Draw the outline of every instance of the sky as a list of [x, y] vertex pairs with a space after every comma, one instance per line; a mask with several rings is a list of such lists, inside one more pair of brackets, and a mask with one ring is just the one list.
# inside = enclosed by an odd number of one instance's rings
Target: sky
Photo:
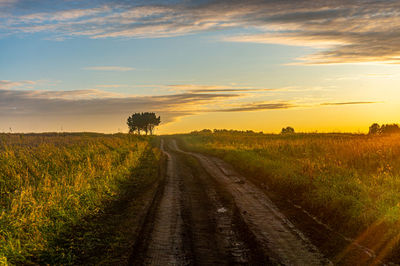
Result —
[[331, 0], [248, 0], [184, 1], [72, 0], [0, 0], [0, 132], [29, 132], [92, 131], [110, 133], [127, 131], [126, 118], [134, 112], [157, 112], [162, 122], [157, 130], [159, 134], [186, 132], [208, 128], [279, 132], [282, 127], [291, 126], [298, 132], [366, 132], [372, 123], [400, 123], [400, 1], [368, 0], [347, 1]]

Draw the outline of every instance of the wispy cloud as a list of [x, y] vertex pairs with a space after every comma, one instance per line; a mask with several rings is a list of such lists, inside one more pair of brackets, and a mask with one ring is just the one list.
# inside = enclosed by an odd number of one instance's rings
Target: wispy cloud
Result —
[[236, 107], [228, 108], [224, 108], [212, 110], [214, 112], [241, 112], [258, 111], [269, 110], [286, 109], [298, 107], [301, 107], [299, 106], [289, 102], [259, 102], [257, 103], [249, 103], [240, 105]]
[[23, 22], [30, 23], [58, 22], [67, 21], [78, 20], [82, 18], [87, 18], [92, 17], [103, 14], [112, 10], [109, 7], [105, 6], [97, 8], [81, 9], [60, 10], [62, 11], [46, 12], [34, 13], [20, 16], [18, 19]]
[[[242, 29], [242, 34], [222, 37], [224, 41], [270, 43], [313, 47], [317, 49], [316, 53], [299, 58], [305, 64], [325, 64], [375, 62], [392, 63], [396, 64], [400, 62], [400, 1], [367, 0], [363, 1], [344, 1], [338, 0], [328, 1], [290, 0], [286, 1], [264, 0], [236, 1], [218, 0], [208, 2], [198, 1], [183, 1], [179, 3], [152, 2], [148, 4], [124, 1], [93, 1], [91, 5], [83, 1], [80, 7], [69, 5], [65, 2], [52, 5], [52, 9], [38, 4], [31, 12], [15, 8], [0, 18], [0, 28], [8, 34], [23, 33], [48, 32], [61, 39], [66, 36], [86, 36], [90, 38], [147, 38], [176, 36], [211, 30], [215, 31], [230, 28]], [[1, 0], [0, 4], [10, 3], [12, 0]]]
[[225, 92], [252, 92], [273, 91], [277, 89], [259, 88], [255, 88], [247, 86], [229, 85], [211, 85], [189, 84], [176, 84], [174, 85], [167, 85], [167, 88], [171, 90], [172, 91], [184, 91], [196, 93], [204, 93]]
[[[133, 112], [149, 111], [156, 112], [162, 116], [164, 123], [168, 123], [185, 116], [214, 112], [251, 112], [273, 110], [283, 110], [297, 108], [316, 108], [329, 105], [334, 106], [368, 104], [378, 103], [371, 101], [328, 102], [321, 99], [312, 98], [308, 99], [278, 100], [269, 99], [261, 102], [255, 93], [261, 93], [257, 89], [247, 88], [230, 88], [235, 85], [224, 86], [218, 85], [192, 85], [173, 92], [169, 91], [165, 94], [141, 96], [104, 91], [100, 89], [90, 89], [66, 91], [62, 90], [35, 90], [23, 86], [35, 86], [34, 81], [23, 81], [17, 82], [2, 80], [0, 84], [0, 120], [2, 124], [26, 125], [26, 123], [43, 124], [47, 123], [48, 128], [54, 128], [55, 124], [63, 123], [72, 127], [89, 130], [102, 130], [100, 125], [104, 125], [107, 119], [107, 125], [113, 124], [115, 129], [124, 124], [125, 117]], [[269, 92], [262, 97], [268, 99]], [[166, 85], [166, 89], [172, 85]]]
[[215, 93], [209, 94], [183, 93], [168, 95], [146, 96], [136, 96], [124, 95], [97, 90], [53, 91], [31, 90], [6, 90], [4, 89], [0, 91], [0, 117], [6, 117], [10, 118], [14, 117], [16, 122], [22, 117], [63, 117], [63, 119], [73, 119], [79, 117], [95, 117], [100, 123], [103, 116], [109, 116], [120, 117], [136, 111], [137, 112], [145, 110], [150, 111], [154, 111], [161, 114], [167, 118], [163, 122], [170, 122], [182, 116], [197, 113], [201, 106], [208, 105], [216, 105], [227, 100], [242, 97], [237, 94], [225, 94]]
[[85, 67], [84, 70], [99, 71], [115, 71], [119, 72], [132, 71], [136, 69], [131, 67], [111, 66], [94, 66], [92, 67]]
[[321, 103], [321, 105], [326, 105], [330, 106], [328, 105], [334, 106], [347, 105], [351, 105], [368, 104], [375, 104], [380, 102], [359, 101], [354, 101], [352, 102], [337, 102], [325, 103]]
[[33, 88], [33, 84], [34, 85], [38, 82], [29, 80], [21, 81], [14, 81], [4, 80], [0, 80], [0, 89], [14, 89], [29, 88]]

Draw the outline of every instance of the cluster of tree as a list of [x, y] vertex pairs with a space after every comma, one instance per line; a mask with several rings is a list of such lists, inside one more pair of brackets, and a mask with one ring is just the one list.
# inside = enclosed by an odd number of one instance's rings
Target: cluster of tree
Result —
[[218, 134], [257, 134], [263, 134], [263, 132], [255, 132], [251, 130], [242, 131], [238, 130], [217, 129], [212, 130], [208, 129], [204, 129], [200, 131], [193, 131], [189, 134], [197, 135], [201, 135]]
[[213, 131], [209, 129], [204, 129], [199, 131], [197, 130], [190, 132], [190, 134], [197, 135], [206, 135], [213, 134]]
[[[198, 135], [203, 135], [220, 134], [218, 135], [225, 134], [233, 134], [260, 135], [265, 134], [261, 131], [259, 132], [255, 132], [251, 130], [242, 131], [238, 130], [217, 129], [212, 130], [208, 129], [202, 129], [204, 130], [197, 131], [193, 131], [189, 134]], [[294, 128], [289, 126], [285, 128], [282, 128], [281, 133], [282, 134], [294, 134], [295, 132]]]
[[140, 132], [143, 130], [146, 134], [147, 135], [148, 133], [153, 134], [154, 128], [160, 124], [161, 120], [160, 121], [160, 116], [157, 117], [155, 113], [144, 112], [141, 113], [135, 113], [130, 116], [127, 120], [127, 124], [129, 128], [129, 133], [132, 133], [137, 132], [140, 136]]
[[293, 128], [289, 126], [285, 128], [282, 128], [281, 133], [282, 134], [291, 134], [295, 133], [295, 132], [294, 128]]
[[383, 124], [381, 127], [379, 124], [375, 123], [369, 127], [369, 134], [387, 134], [400, 133], [400, 128], [398, 124]]

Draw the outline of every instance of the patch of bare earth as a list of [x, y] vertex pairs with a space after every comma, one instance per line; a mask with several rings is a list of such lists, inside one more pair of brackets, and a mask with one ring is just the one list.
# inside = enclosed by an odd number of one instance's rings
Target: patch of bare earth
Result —
[[133, 265], [269, 265], [273, 264], [258, 246], [255, 239], [243, 221], [231, 195], [220, 191], [216, 182], [204, 169], [196, 160], [175, 150], [173, 144], [163, 149], [168, 159], [167, 168], [167, 174], [163, 188], [159, 193], [158, 198], [150, 209], [144, 228], [138, 240], [138, 244], [134, 247], [130, 262]]
[[236, 206], [240, 213], [242, 219], [255, 238], [259, 248], [263, 250], [264, 254], [275, 264], [294, 265], [329, 265], [331, 262], [290, 222], [278, 209], [265, 193], [234, 171], [232, 167], [220, 159], [196, 153], [188, 153], [181, 151], [174, 140], [171, 144], [173, 150], [195, 157], [210, 176], [212, 176], [232, 197]]

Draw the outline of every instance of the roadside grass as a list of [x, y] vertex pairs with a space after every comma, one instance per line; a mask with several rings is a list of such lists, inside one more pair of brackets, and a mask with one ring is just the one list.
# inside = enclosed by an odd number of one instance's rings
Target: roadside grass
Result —
[[128, 231], [129, 221], [136, 219], [135, 210], [140, 207], [139, 199], [158, 177], [158, 162], [160, 155], [159, 151], [151, 146], [149, 138], [121, 135], [79, 134], [7, 135], [0, 135], [0, 264], [59, 264], [70, 265], [87, 261], [106, 261], [117, 254], [122, 254], [131, 244]]
[[186, 149], [210, 154], [221, 158], [232, 164], [239, 171], [261, 187], [268, 187], [294, 203], [301, 206], [338, 231], [348, 236], [356, 237], [362, 234], [364, 244], [371, 245], [379, 256], [397, 256], [400, 224], [400, 135], [382, 136], [371, 136], [356, 134], [305, 134], [271, 135], [251, 133], [226, 132], [188, 134], [179, 137]]

